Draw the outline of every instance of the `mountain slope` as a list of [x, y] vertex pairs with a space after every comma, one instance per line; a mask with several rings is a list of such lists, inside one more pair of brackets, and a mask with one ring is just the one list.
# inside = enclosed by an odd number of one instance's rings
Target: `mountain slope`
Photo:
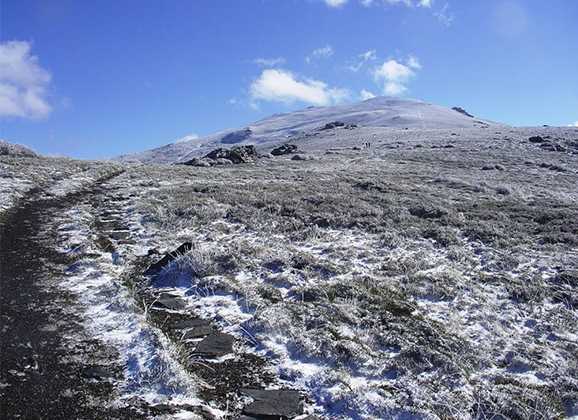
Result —
[[477, 119], [459, 110], [447, 108], [416, 100], [382, 97], [378, 97], [354, 104], [329, 107], [312, 107], [299, 111], [275, 115], [256, 122], [242, 129], [224, 131], [205, 137], [185, 142], [175, 143], [139, 153], [120, 157], [122, 161], [134, 161], [164, 163], [169, 163], [201, 155], [216, 147], [229, 147], [235, 144], [252, 144], [266, 146], [280, 143], [318, 129], [333, 120], [365, 127], [380, 127], [426, 129], [452, 129], [486, 127], [498, 124], [491, 122]]

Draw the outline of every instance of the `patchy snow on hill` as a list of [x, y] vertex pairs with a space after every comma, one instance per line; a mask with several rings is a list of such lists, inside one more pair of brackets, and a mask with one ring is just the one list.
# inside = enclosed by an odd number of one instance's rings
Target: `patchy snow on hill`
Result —
[[170, 144], [154, 149], [130, 155], [122, 156], [118, 159], [125, 161], [168, 163], [185, 160], [202, 155], [217, 147], [229, 147], [242, 144], [254, 144], [259, 146], [268, 147], [294, 139], [310, 135], [329, 123], [337, 121], [350, 125], [368, 128], [425, 129], [466, 129], [501, 126], [502, 125], [488, 121], [474, 118], [462, 112], [417, 100], [383, 97], [378, 97], [354, 104], [325, 107], [310, 107], [303, 110], [275, 115], [255, 122], [244, 128], [224, 131], [208, 136], [187, 141]]

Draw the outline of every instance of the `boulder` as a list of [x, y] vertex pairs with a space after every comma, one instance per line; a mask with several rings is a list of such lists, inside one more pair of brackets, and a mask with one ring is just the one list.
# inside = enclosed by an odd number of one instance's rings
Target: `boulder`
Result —
[[544, 143], [546, 141], [543, 137], [539, 136], [533, 136], [528, 139], [530, 143]]
[[271, 153], [274, 156], [278, 156], [296, 153], [298, 149], [296, 145], [292, 144], [284, 144], [272, 150]]

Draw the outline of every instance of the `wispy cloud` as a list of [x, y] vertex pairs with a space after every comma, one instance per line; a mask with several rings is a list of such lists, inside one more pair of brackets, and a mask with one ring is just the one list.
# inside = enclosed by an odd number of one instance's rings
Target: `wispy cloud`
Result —
[[39, 118], [47, 116], [52, 109], [47, 100], [47, 89], [51, 80], [51, 75], [39, 65], [37, 57], [31, 54], [31, 44], [23, 41], [8, 41], [0, 44], [0, 117], [12, 117]]
[[281, 65], [285, 63], [286, 59], [283, 57], [277, 57], [273, 58], [257, 58], [253, 60], [253, 63], [263, 67], [273, 67]]
[[335, 104], [343, 101], [349, 96], [349, 92], [345, 89], [335, 88], [331, 88], [324, 82], [316, 80], [304, 78], [300, 78], [288, 71], [280, 69], [266, 69], [262, 73], [250, 86], [250, 96], [253, 103], [260, 101], [277, 102], [285, 103], [302, 102], [308, 104], [320, 106]]
[[328, 45], [325, 46], [314, 50], [305, 58], [305, 62], [309, 63], [317, 59], [329, 58], [329, 57], [333, 56], [334, 52], [332, 46]]
[[452, 24], [454, 20], [454, 16], [451, 12], [450, 10], [449, 3], [446, 3], [440, 10], [433, 13], [436, 18], [437, 18], [439, 22], [448, 27]]
[[369, 50], [365, 52], [360, 54], [356, 57], [357, 62], [354, 64], [348, 66], [349, 70], [353, 71], [354, 72], [358, 72], [368, 61], [372, 61], [377, 59], [376, 51], [374, 50]]
[[325, 4], [330, 7], [334, 8], [338, 8], [343, 6], [344, 5], [349, 1], [347, 0], [324, 0]]
[[574, 122], [575, 123], [568, 125], [571, 127], [578, 127], [578, 121]]
[[385, 62], [374, 70], [373, 75], [376, 82], [382, 85], [383, 93], [392, 96], [398, 96], [404, 94], [407, 90], [407, 83], [416, 76], [416, 72], [422, 68], [417, 58], [411, 55], [404, 63], [391, 59]]
[[433, 5], [433, 0], [360, 0], [362, 5], [368, 7], [374, 5], [403, 5], [409, 7], [422, 7], [429, 8]]

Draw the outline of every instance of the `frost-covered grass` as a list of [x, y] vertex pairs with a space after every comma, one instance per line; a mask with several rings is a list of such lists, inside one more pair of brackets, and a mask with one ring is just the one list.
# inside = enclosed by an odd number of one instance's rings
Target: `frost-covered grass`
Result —
[[[317, 154], [318, 159], [297, 162], [284, 158], [265, 159], [254, 165], [201, 168], [169, 166], [129, 166], [107, 186], [130, 198], [130, 206], [116, 209], [133, 242], [117, 248], [128, 267], [132, 258], [154, 249], [164, 253], [190, 240], [195, 246], [155, 279], [152, 287], [184, 297], [189, 312], [214, 321], [220, 330], [236, 335], [235, 352], [252, 352], [268, 359], [280, 381], [275, 386], [302, 389], [309, 399], [306, 409], [331, 418], [516, 418], [559, 418], [578, 414], [578, 307], [578, 180], [576, 155], [547, 153], [516, 141], [477, 137], [457, 140], [464, 132], [430, 139], [428, 131], [415, 138], [401, 130], [393, 138], [370, 138], [376, 149], [357, 152], [348, 147], [356, 134], [353, 130], [334, 140], [340, 154]], [[90, 298], [121, 298], [107, 289], [116, 275], [115, 257], [101, 252], [98, 262], [99, 276], [93, 277], [94, 261], [87, 261], [69, 286], [104, 288]], [[78, 208], [63, 218], [62, 233], [77, 248], [93, 230], [90, 213]], [[117, 317], [98, 312], [97, 322], [116, 322]], [[540, 165], [545, 161], [566, 168], [562, 173]], [[107, 341], [106, 327], [99, 324], [94, 332]], [[112, 308], [87, 300], [95, 312]], [[70, 168], [68, 175], [79, 181], [85, 175]], [[31, 168], [11, 171], [15, 178], [29, 179], [20, 175]], [[65, 179], [52, 192], [63, 186], [78, 185]], [[126, 337], [120, 347], [139, 343]], [[98, 171], [105, 166], [87, 166], [85, 171]], [[505, 135], [522, 136], [525, 130]], [[55, 177], [43, 181], [48, 187]], [[488, 165], [502, 169], [483, 170]], [[110, 330], [124, 331], [121, 325]]]
[[331, 417], [378, 418], [407, 414], [443, 418], [553, 418], [576, 413], [578, 386], [576, 311], [578, 223], [576, 176], [573, 172], [558, 174], [554, 185], [551, 173], [526, 168], [517, 155], [504, 153], [501, 161], [509, 169], [481, 176], [477, 165], [496, 157], [468, 152], [470, 162], [463, 164], [464, 153], [438, 155], [408, 150], [366, 159], [340, 157], [299, 163], [278, 159], [263, 165], [221, 168], [139, 168], [130, 177], [147, 180], [148, 193], [138, 209], [151, 246], [170, 249], [189, 239], [197, 245], [166, 272], [161, 287], [179, 289], [197, 314], [217, 321], [222, 328], [246, 340], [248, 350], [270, 357], [282, 381], [307, 391], [318, 411]]
[[34, 189], [42, 190], [44, 194], [52, 196], [61, 196], [77, 191], [89, 185], [98, 179], [120, 170], [120, 166], [111, 163], [85, 162], [62, 158], [27, 157], [17, 156], [0, 156], [0, 213], [16, 204], [18, 200]]

